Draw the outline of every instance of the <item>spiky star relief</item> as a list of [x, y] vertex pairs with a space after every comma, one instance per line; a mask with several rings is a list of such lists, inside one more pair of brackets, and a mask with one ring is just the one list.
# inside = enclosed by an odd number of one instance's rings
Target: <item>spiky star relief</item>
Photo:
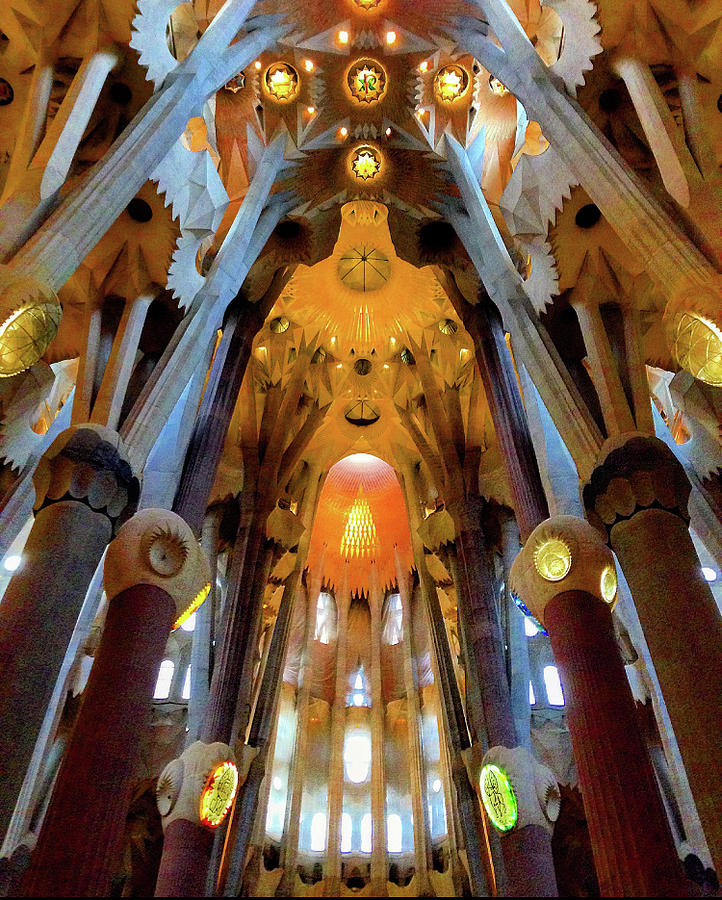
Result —
[[382, 67], [373, 61], [361, 60], [354, 64], [348, 72], [348, 84], [352, 95], [358, 102], [371, 104], [379, 101], [386, 91], [387, 77]]
[[352, 163], [352, 170], [356, 177], [364, 181], [373, 179], [377, 176], [381, 169], [381, 161], [380, 156], [372, 147], [360, 147], [355, 154]]
[[265, 77], [265, 84], [268, 92], [275, 100], [289, 102], [295, 98], [299, 89], [299, 77], [297, 72], [293, 67], [286, 63], [274, 63], [267, 71]]
[[449, 65], [440, 70], [436, 75], [435, 80], [435, 90], [440, 99], [445, 102], [451, 102], [460, 98], [465, 94], [469, 86], [469, 75], [463, 67], [456, 65]]

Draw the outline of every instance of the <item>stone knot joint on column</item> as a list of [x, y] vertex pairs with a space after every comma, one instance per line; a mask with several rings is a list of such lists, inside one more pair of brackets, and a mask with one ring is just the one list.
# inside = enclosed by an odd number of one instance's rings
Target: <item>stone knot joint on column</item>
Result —
[[607, 442], [599, 462], [582, 492], [586, 514], [590, 523], [609, 541], [614, 525], [631, 518], [639, 512], [648, 509], [661, 509], [689, 521], [688, 504], [691, 486], [683, 467], [669, 447], [656, 437], [634, 433]]
[[168, 594], [175, 606], [174, 631], [205, 601], [210, 589], [210, 566], [189, 525], [177, 514], [165, 509], [144, 509], [137, 513], [120, 528], [116, 537], [108, 546], [104, 564], [104, 585], [107, 597], [111, 600], [134, 586], [141, 584], [153, 585]]
[[131, 467], [124, 445], [116, 432], [96, 424], [81, 424], [70, 428], [59, 435], [41, 459], [33, 476], [36, 498], [34, 508], [35, 514], [46, 507], [63, 501], [78, 501], [107, 516], [115, 530], [135, 512], [140, 494], [140, 484]]
[[515, 602], [543, 631], [547, 605], [559, 594], [574, 591], [586, 593], [613, 607], [617, 599], [617, 577], [614, 556], [595, 528], [585, 520], [574, 516], [558, 516], [546, 520], [535, 528], [512, 565], [510, 576], [510, 588]]

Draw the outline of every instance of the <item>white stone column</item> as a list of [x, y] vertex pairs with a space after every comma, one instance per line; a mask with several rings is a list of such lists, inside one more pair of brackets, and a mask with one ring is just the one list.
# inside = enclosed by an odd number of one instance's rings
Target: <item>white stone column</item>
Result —
[[369, 600], [369, 606], [371, 614], [371, 733], [372, 755], [371, 778], [371, 810], [373, 827], [372, 836], [371, 875], [371, 894], [377, 896], [386, 896], [388, 892], [385, 815], [386, 804], [385, 765], [385, 720], [382, 687], [381, 658], [381, 645], [383, 593], [379, 582], [375, 559], [371, 564], [371, 580]]

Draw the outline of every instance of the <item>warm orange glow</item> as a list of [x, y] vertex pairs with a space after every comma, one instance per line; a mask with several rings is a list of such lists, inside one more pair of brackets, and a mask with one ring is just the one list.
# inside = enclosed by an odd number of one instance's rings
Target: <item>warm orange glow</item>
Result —
[[315, 108], [316, 107], [310, 106], [306, 108], [309, 115], [313, 116], [315, 113], [316, 112]]
[[376, 527], [370, 509], [368, 501], [364, 496], [363, 486], [360, 485], [358, 494], [349, 512], [345, 530], [341, 540], [340, 555], [345, 558], [361, 557], [366, 556], [371, 557], [375, 555], [377, 543]]
[[396, 42], [397, 36], [395, 31], [389, 30], [386, 35], [386, 43], [390, 46]]
[[347, 137], [348, 133], [348, 129], [344, 126], [345, 127], [341, 127], [339, 131], [339, 135], [343, 138]]
[[304, 62], [304, 67], [306, 71], [310, 73], [314, 70], [314, 63], [310, 59], [306, 59]]
[[265, 78], [266, 87], [269, 93], [275, 100], [282, 101], [292, 101], [296, 96], [300, 87], [299, 77], [295, 69], [287, 63], [277, 63], [269, 67], [266, 73]]
[[424, 73], [428, 71], [429, 65], [428, 61], [422, 61], [419, 67], [420, 72]]
[[339, 43], [343, 44], [347, 44], [349, 40], [349, 35], [347, 31], [341, 30], [338, 34], [338, 39]]
[[259, 70], [262, 68], [262, 64], [260, 60], [256, 60], [254, 64], [254, 68], [257, 70]]

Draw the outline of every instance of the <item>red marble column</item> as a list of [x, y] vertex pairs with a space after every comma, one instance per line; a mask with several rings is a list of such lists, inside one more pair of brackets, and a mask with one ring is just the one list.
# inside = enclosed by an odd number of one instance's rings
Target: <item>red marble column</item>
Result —
[[610, 607], [601, 600], [581, 590], [569, 590], [556, 595], [545, 607], [545, 621], [565, 691], [566, 711], [602, 896], [680, 896], [684, 891], [678, 858], [645, 744], [637, 723], [633, 700], [615, 638]]
[[83, 897], [108, 895], [113, 865], [120, 851], [140, 748], [140, 735], [150, 726], [150, 702], [157, 670], [177, 609], [171, 596], [156, 586], [141, 584], [123, 591], [110, 602], [103, 636], [95, 659], [79, 716], [52, 798], [29, 869], [23, 882], [23, 896]]
[[156, 884], [155, 897], [205, 897], [207, 874], [214, 842], [215, 832], [184, 819], [177, 819], [167, 827], [164, 837], [163, 854]]

